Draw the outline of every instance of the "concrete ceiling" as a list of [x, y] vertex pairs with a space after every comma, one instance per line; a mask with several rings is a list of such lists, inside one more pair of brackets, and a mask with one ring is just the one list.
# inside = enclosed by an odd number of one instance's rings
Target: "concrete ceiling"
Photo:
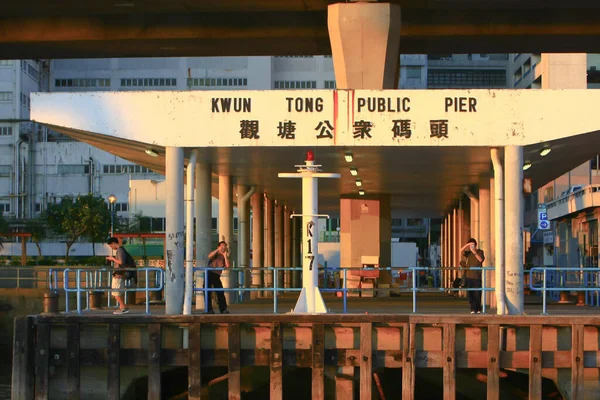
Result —
[[[324, 179], [319, 185], [319, 210], [337, 216], [340, 196], [359, 197], [355, 179], [349, 172], [350, 165], [357, 169], [367, 196], [383, 193], [391, 196], [391, 204], [395, 215], [414, 217], [438, 217], [457, 201], [465, 186], [477, 186], [481, 178], [488, 177], [491, 170], [490, 151], [488, 147], [357, 147], [344, 149], [339, 147], [320, 147], [313, 150], [318, 164], [322, 164], [324, 172], [337, 172], [342, 175], [340, 180]], [[295, 209], [299, 209], [301, 204], [301, 182], [296, 179], [282, 179], [277, 177], [278, 172], [295, 172], [294, 165], [302, 163], [307, 148], [295, 147], [238, 147], [234, 148], [202, 148], [198, 159], [213, 165], [213, 196], [217, 197], [217, 174], [233, 175], [235, 183], [254, 185]], [[597, 143], [600, 139], [599, 131], [524, 147], [524, 161], [532, 163], [532, 167], [523, 173], [525, 178], [532, 178], [534, 190], [590, 159], [598, 153]], [[147, 144], [57, 127], [51, 127], [57, 131], [163, 174], [165, 169], [164, 148], [153, 146], [159, 153], [159, 157], [150, 157], [144, 153]], [[552, 152], [544, 158], [539, 155], [540, 149], [551, 146]], [[354, 161], [348, 164], [343, 157], [347, 151], [353, 152]], [[186, 148], [186, 158], [190, 150]]]
[[[283, 55], [331, 54], [327, 28], [327, 6], [336, 1], [316, 0], [114, 0], [107, 1], [31, 0], [27, 2], [4, 1], [0, 15], [0, 58], [9, 59], [27, 58], [132, 57]], [[600, 52], [600, 2], [593, 0], [564, 1], [550, 0], [392, 0], [402, 6], [401, 52], [405, 54], [536, 52]]]

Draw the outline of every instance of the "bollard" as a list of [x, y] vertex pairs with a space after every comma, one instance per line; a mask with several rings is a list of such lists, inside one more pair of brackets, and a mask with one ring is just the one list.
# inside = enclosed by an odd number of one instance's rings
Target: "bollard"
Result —
[[89, 293], [88, 291], [89, 309], [93, 310], [97, 310], [102, 308], [101, 305], [102, 297], [103, 293], [98, 291], [90, 291]]
[[45, 293], [44, 292], [43, 308], [43, 312], [41, 312], [45, 314], [54, 313], [58, 313], [58, 303], [59, 295], [57, 291], [49, 291]]

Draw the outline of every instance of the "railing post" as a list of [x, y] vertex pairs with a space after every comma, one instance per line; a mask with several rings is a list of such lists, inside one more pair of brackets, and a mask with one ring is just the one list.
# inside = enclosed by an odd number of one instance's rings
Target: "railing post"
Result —
[[343, 287], [343, 313], [347, 313], [347, 270], [345, 267], [343, 271], [344, 272]]
[[80, 293], [81, 287], [80, 270], [75, 270], [76, 274], [76, 281], [77, 307], [77, 313], [81, 315], [81, 302]]
[[209, 273], [208, 269], [204, 268], [204, 288], [205, 308], [205, 313], [209, 313], [208, 312], [209, 301], [212, 299], [209, 297], [208, 286], [208, 273]]
[[274, 304], [274, 311], [275, 315], [277, 313], [278, 305], [278, 301], [277, 282], [277, 270], [276, 272], [274, 268], [273, 270], [273, 278]]
[[483, 301], [482, 308], [482, 313], [485, 314], [486, 312], [487, 293], [486, 292], [486, 272], [484, 268], [482, 268], [482, 285], [481, 296]]
[[20, 287], [20, 269], [21, 268], [17, 267], [17, 289], [21, 288]]
[[148, 276], [149, 278], [148, 271], [149, 273], [148, 269], [145, 269], [145, 290], [146, 310], [146, 314], [150, 314], [149, 309], [149, 297], [150, 299], [149, 293]]
[[417, 267], [413, 267], [412, 270], [412, 300], [413, 298], [412, 311], [414, 313], [416, 313], [416, 288], [415, 269]]
[[543, 290], [542, 294], [543, 302], [543, 307], [542, 314], [547, 314], [546, 308], [546, 304], [547, 290], [546, 292], [547, 284], [547, 269], [544, 265], [543, 270]]

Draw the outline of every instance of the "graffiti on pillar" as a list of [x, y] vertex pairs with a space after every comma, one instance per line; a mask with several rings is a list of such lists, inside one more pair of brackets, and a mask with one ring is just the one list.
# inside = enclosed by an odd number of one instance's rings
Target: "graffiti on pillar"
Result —
[[167, 260], [166, 266], [167, 268], [167, 273], [170, 280], [170, 281], [174, 281], [175, 280], [175, 276], [173, 272], [173, 266], [172, 268], [173, 260], [173, 254], [172, 250], [167, 250], [166, 254]]
[[186, 246], [184, 246], [185, 234], [185, 229], [183, 230], [178, 232], [168, 233], [167, 235], [167, 239], [173, 244], [176, 249], [182, 249]]

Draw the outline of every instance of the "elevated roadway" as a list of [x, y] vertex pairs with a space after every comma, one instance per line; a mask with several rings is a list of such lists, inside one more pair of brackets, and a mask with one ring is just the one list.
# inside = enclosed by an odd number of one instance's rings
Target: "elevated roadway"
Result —
[[[135, 57], [293, 55], [326, 55], [331, 53], [327, 22], [327, 7], [336, 1], [320, 0], [155, 0], [151, 1], [129, 0], [67, 1], [32, 0], [27, 2], [4, 1], [0, 13], [0, 59], [55, 58]], [[600, 52], [600, 2], [592, 0], [565, 1], [547, 0], [391, 0], [401, 6], [400, 52], [418, 54], [552, 52]]]

